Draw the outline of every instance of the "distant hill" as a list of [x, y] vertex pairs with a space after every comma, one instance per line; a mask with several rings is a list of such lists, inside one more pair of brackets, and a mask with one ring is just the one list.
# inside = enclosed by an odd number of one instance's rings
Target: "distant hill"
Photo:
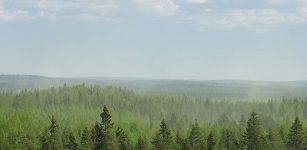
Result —
[[258, 81], [236, 80], [209, 80], [203, 81], [181, 80], [155, 80], [132, 78], [55, 78], [31, 75], [0, 75], [0, 90], [5, 91], [12, 91], [17, 92], [23, 89], [37, 89], [61, 86], [65, 83], [69, 85], [80, 84], [84, 83], [87, 85], [112, 86], [117, 86], [124, 87], [141, 92], [178, 95], [176, 94], [185, 95], [193, 95], [200, 96], [204, 98], [217, 99], [246, 100], [276, 98], [297, 96], [302, 97], [307, 97], [307, 81], [272, 82], [270, 81]]

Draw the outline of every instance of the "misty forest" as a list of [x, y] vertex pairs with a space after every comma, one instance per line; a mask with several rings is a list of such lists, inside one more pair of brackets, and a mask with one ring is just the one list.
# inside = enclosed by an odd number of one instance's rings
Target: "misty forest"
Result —
[[[20, 149], [31, 150], [31, 149], [52, 150], [62, 149], [79, 150], [93, 149], [98, 150], [145, 150], [149, 149], [160, 150], [234, 150], [238, 149], [257, 150], [266, 149], [270, 150], [291, 149], [298, 150], [307, 148], [307, 130], [304, 123], [307, 118], [307, 98], [303, 96], [272, 96], [272, 98], [262, 98], [250, 100], [230, 99], [223, 93], [224, 98], [213, 96], [207, 96], [195, 93], [174, 93], [146, 92], [123, 86], [108, 86], [84, 84], [63, 84], [59, 86], [44, 88], [34, 88], [18, 90], [1, 90], [0, 95], [0, 150]], [[228, 95], [233, 95], [230, 91]]]

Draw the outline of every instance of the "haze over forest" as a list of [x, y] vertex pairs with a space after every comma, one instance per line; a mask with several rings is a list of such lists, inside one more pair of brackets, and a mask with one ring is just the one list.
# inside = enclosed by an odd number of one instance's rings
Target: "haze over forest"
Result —
[[307, 0], [123, 0], [0, 0], [0, 150], [303, 150], [307, 148], [307, 41]]

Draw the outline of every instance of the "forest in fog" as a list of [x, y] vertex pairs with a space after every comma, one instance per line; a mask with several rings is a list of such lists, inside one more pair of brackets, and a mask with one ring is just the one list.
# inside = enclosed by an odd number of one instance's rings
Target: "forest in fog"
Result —
[[307, 145], [306, 132], [304, 122], [307, 118], [307, 97], [286, 97], [263, 100], [245, 101], [233, 101], [225, 99], [213, 100], [207, 97], [196, 95], [147, 93], [114, 86], [91, 86], [83, 84], [75, 85], [65, 85], [46, 89], [23, 90], [18, 92], [4, 91], [0, 93], [0, 150], [15, 149], [86, 149], [104, 150], [113, 149], [125, 150], [136, 149], [150, 149], [163, 150], [180, 149], [184, 150], [221, 149], [250, 149], [254, 150], [261, 149], [305, 149]]

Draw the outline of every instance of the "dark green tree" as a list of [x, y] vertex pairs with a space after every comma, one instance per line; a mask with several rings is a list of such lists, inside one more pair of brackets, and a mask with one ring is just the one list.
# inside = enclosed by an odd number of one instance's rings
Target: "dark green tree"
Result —
[[287, 147], [290, 149], [296, 150], [300, 150], [303, 149], [304, 139], [303, 129], [302, 124], [298, 117], [296, 117], [291, 127], [288, 137]]
[[147, 150], [148, 149], [148, 145], [146, 140], [147, 139], [141, 136], [140, 137], [139, 135], [138, 140], [135, 146], [135, 150]]
[[91, 136], [92, 141], [94, 146], [94, 150], [102, 150], [103, 148], [103, 134], [102, 130], [101, 125], [100, 123], [96, 122], [94, 127], [91, 132], [92, 133]]
[[112, 134], [113, 123], [111, 119], [111, 115], [109, 111], [106, 106], [104, 106], [103, 111], [100, 115], [101, 119], [102, 138], [102, 142], [103, 150], [112, 150], [114, 148], [114, 144], [113, 139], [114, 141], [113, 132]]
[[88, 128], [85, 127], [82, 132], [81, 136], [80, 147], [82, 150], [88, 150], [92, 149], [92, 145], [91, 138]]
[[69, 150], [78, 150], [79, 148], [79, 147], [76, 141], [74, 134], [71, 132], [70, 132], [68, 137], [68, 141], [65, 145], [65, 149], [66, 148]]
[[211, 131], [209, 135], [208, 134], [207, 143], [207, 149], [210, 150], [214, 150], [215, 148], [216, 143], [213, 135]]
[[50, 133], [48, 129], [46, 128], [44, 131], [42, 136], [40, 140], [41, 144], [41, 145], [40, 149], [43, 150], [50, 150], [51, 148], [49, 140], [50, 136]]
[[224, 128], [221, 132], [221, 137], [220, 142], [224, 149], [227, 150], [231, 150], [238, 149], [237, 145], [236, 145], [238, 141], [237, 137], [236, 136], [235, 130], [233, 129], [228, 128]]
[[50, 148], [53, 150], [57, 150], [62, 148], [62, 146], [60, 137], [58, 129], [59, 131], [59, 126], [56, 121], [54, 117], [55, 116], [52, 116], [50, 128], [49, 126], [50, 137], [49, 140]]
[[260, 126], [260, 122], [258, 118], [258, 117], [255, 112], [252, 112], [250, 118], [248, 119], [246, 131], [244, 136], [244, 140], [248, 150], [259, 150], [263, 148], [262, 141], [262, 130]]
[[199, 126], [197, 120], [192, 126], [192, 128], [189, 135], [188, 140], [189, 138], [189, 143], [191, 147], [192, 150], [197, 150], [204, 149], [204, 146], [203, 137], [201, 133], [201, 130]]
[[186, 139], [179, 135], [181, 134], [177, 133], [176, 136], [176, 145], [175, 149], [180, 150], [191, 150], [191, 149], [188, 139]]
[[125, 132], [124, 132], [122, 128], [118, 127], [116, 131], [116, 137], [118, 144], [118, 146], [119, 150], [129, 150], [133, 149], [133, 148], [129, 139], [128, 138], [128, 137]]
[[170, 129], [168, 128], [164, 120], [162, 120], [160, 126], [160, 128], [159, 132], [158, 132], [153, 140], [152, 144], [153, 144], [154, 149], [159, 150], [170, 150], [174, 148], [174, 143], [173, 138], [172, 138]]

